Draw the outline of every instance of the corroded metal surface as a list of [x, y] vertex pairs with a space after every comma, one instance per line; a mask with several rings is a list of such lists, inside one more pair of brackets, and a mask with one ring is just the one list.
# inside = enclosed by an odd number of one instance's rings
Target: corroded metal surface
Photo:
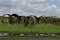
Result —
[[[4, 14], [5, 15], [1, 16], [1, 20], [2, 24], [8, 23], [11, 24], [24, 24], [26, 26], [29, 24], [34, 25], [42, 23], [41, 22], [46, 24], [50, 23], [53, 24], [60, 25], [60, 19], [58, 18], [48, 17], [44, 16], [40, 16], [39, 18], [33, 15], [27, 16], [20, 16], [16, 14], [11, 14], [13, 15], [8, 14]], [[4, 22], [6, 17], [5, 16], [7, 15], [8, 17], [8, 22]]]

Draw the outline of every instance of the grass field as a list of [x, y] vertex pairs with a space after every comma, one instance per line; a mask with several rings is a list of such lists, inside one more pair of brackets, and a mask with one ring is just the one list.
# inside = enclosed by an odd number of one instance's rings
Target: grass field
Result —
[[56, 25], [48, 24], [47, 25], [43, 24], [38, 24], [34, 26], [30, 25], [29, 24], [26, 28], [25, 26], [21, 24], [22, 25], [17, 25], [13, 24], [15, 25], [3, 24], [5, 25], [0, 25], [0, 32], [4, 32], [13, 33], [60, 33], [60, 25]]

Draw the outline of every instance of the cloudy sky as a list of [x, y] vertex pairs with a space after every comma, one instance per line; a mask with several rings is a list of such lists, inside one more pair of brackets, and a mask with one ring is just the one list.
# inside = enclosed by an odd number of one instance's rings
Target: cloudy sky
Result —
[[29, 15], [34, 15], [38, 16], [38, 17], [43, 15], [48, 16], [56, 16], [60, 17], [60, 0], [0, 0], [0, 15], [9, 14], [11, 14], [15, 13], [15, 14], [28, 16]]

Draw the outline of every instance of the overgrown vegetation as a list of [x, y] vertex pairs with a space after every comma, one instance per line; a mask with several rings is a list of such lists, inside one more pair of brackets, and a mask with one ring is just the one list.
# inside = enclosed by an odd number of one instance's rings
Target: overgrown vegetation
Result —
[[[0, 24], [0, 32], [8, 32], [8, 33], [60, 33], [60, 18], [56, 18], [56, 17], [50, 17], [50, 16], [49, 17], [46, 17], [46, 16], [41, 16], [38, 18], [34, 16], [33, 18], [31, 16], [25, 17], [24, 16], [21, 16], [21, 20], [20, 19], [19, 20], [17, 19], [18, 17], [17, 17], [14, 19], [14, 17], [12, 18], [13, 20], [11, 22], [14, 22], [12, 24], [9, 24], [9, 22], [10, 21], [8, 17], [7, 17], [4, 19], [3, 24]], [[27, 22], [24, 22], [24, 20]], [[26, 20], [29, 20], [28, 22]], [[25, 26], [25, 23], [27, 26]], [[29, 17], [30, 19], [28, 19]], [[26, 20], [25, 19], [26, 18]], [[30, 17], [31, 17], [31, 18]], [[33, 19], [33, 20], [32, 19]], [[17, 22], [18, 21], [18, 22]], [[2, 22], [1, 22], [2, 23]], [[34, 24], [35, 23], [35, 24]]]
[[34, 25], [28, 25], [26, 28], [25, 26], [21, 24], [22, 25], [17, 25], [13, 24], [15, 25], [3, 24], [5, 25], [0, 25], [0, 32], [4, 32], [13, 33], [60, 33], [60, 25], [56, 25], [48, 24], [47, 25], [43, 24], [39, 24], [32, 26]]

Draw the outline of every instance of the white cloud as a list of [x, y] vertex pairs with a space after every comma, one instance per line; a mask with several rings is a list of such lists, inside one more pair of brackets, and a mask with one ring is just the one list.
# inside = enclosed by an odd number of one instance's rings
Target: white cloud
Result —
[[[56, 5], [50, 5], [48, 4], [48, 1], [53, 1], [53, 0], [11, 0], [8, 2], [8, 5], [12, 5], [12, 8], [7, 7], [3, 8], [4, 10], [3, 13], [9, 13], [9, 14], [15, 13], [19, 15], [36, 15], [36, 16], [40, 16], [40, 15], [59, 15], [60, 14], [60, 8], [58, 8]], [[4, 2], [2, 2], [4, 4], [5, 3], [6, 4], [6, 1], [3, 0]], [[0, 9], [0, 11], [2, 10]], [[59, 13], [59, 14], [56, 13]], [[8, 0], [7, 0], [8, 1]], [[0, 1], [1, 2], [1, 1]], [[2, 8], [2, 7], [1, 7]]]
[[52, 5], [52, 7], [57, 8], [57, 6], [56, 5]]

